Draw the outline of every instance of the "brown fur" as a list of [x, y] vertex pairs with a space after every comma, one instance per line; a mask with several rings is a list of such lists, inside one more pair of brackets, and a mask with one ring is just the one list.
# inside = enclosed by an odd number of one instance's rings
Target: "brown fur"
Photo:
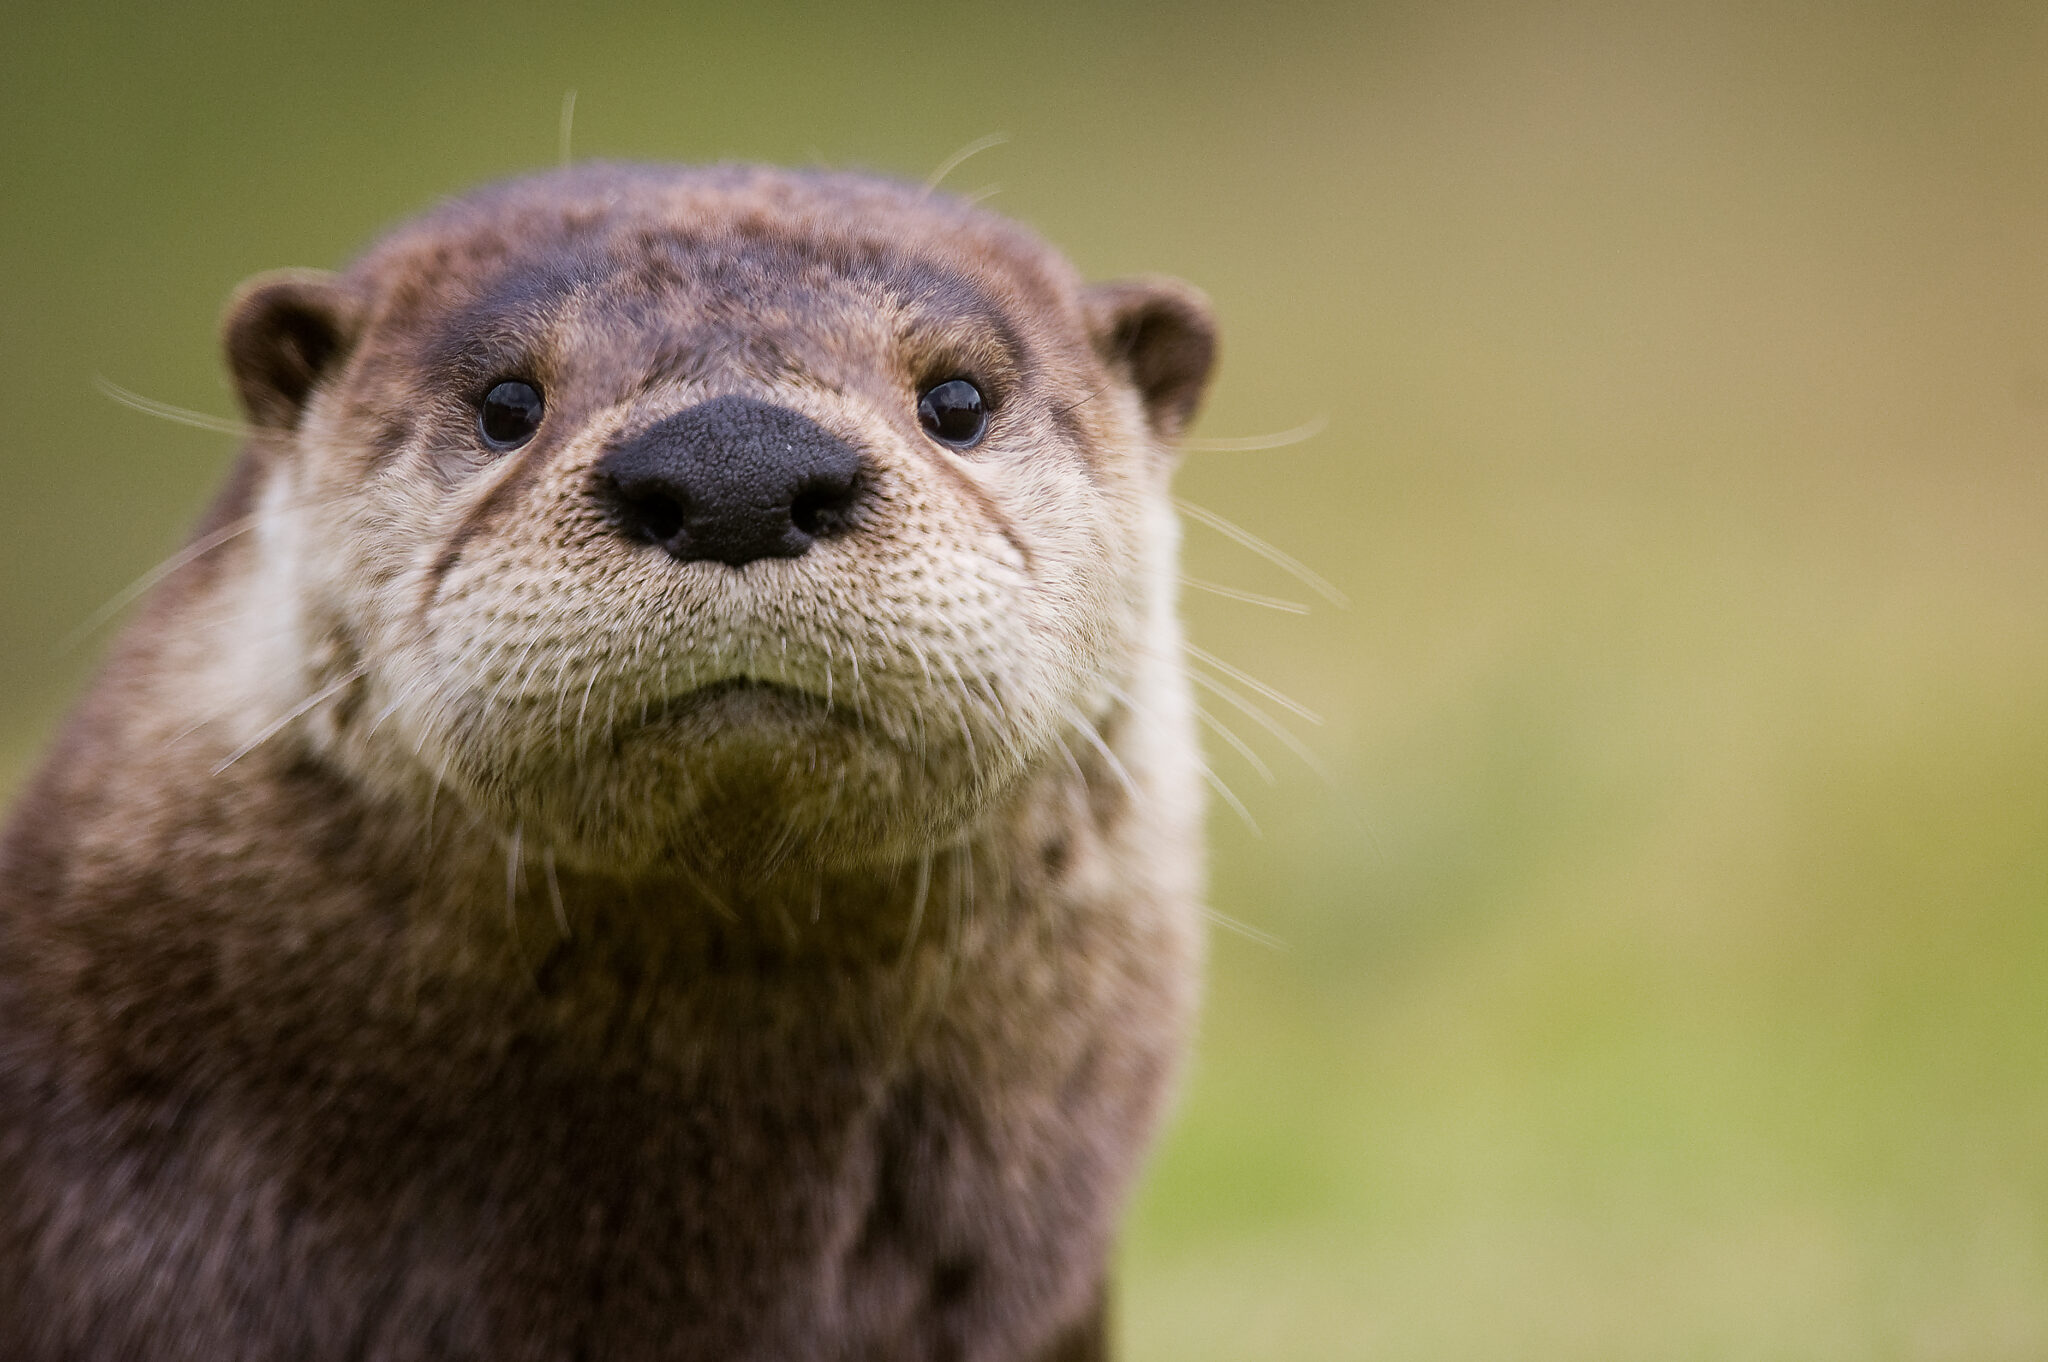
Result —
[[[343, 275], [268, 276], [243, 290], [226, 322], [228, 361], [256, 432], [186, 566], [132, 626], [23, 797], [0, 849], [0, 1355], [12, 1359], [936, 1359], [1074, 1362], [1105, 1356], [1104, 1267], [1120, 1206], [1171, 1082], [1197, 976], [1198, 780], [1174, 619], [1170, 447], [1200, 394], [1213, 342], [1200, 298], [1163, 280], [1090, 288], [1022, 229], [940, 197], [862, 177], [595, 166], [490, 188], [400, 229]], [[720, 392], [787, 405], [861, 451], [863, 489], [855, 530], [786, 561], [681, 564], [610, 531], [590, 497], [591, 465], [622, 437]], [[925, 439], [914, 415], [919, 385], [971, 371], [993, 398], [988, 439], [962, 454]], [[474, 402], [493, 379], [515, 371], [544, 385], [548, 416], [531, 445], [494, 457], [474, 437]]]

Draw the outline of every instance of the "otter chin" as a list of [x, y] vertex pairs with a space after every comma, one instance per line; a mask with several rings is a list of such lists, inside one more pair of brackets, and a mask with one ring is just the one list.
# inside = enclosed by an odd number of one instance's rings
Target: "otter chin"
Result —
[[343, 270], [259, 276], [229, 303], [223, 348], [251, 433], [217, 502], [68, 722], [0, 841], [0, 1353], [11, 1358], [822, 1358], [1070, 1362], [1107, 1356], [1107, 1265], [1122, 1204], [1171, 1093], [1200, 975], [1201, 782], [1175, 606], [1177, 532], [1166, 489], [1216, 351], [1208, 304], [1192, 287], [1156, 276], [1091, 285], [1026, 228], [926, 188], [849, 174], [594, 164], [481, 189], [398, 227]]

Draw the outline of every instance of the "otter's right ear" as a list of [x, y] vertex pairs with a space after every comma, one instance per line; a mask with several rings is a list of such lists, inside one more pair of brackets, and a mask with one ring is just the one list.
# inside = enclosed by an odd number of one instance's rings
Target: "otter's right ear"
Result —
[[223, 341], [227, 362], [241, 402], [249, 418], [259, 429], [288, 430], [295, 427], [316, 385], [353, 348], [361, 322], [362, 304], [338, 275], [318, 271], [292, 270], [262, 274], [244, 282], [230, 302], [223, 323]]

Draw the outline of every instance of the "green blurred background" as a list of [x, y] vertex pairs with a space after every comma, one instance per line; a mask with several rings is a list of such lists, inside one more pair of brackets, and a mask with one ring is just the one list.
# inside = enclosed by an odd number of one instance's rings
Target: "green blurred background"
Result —
[[[1353, 600], [1298, 616], [1191, 594], [1194, 638], [1324, 715], [1315, 727], [1271, 705], [1328, 768], [1325, 780], [1252, 721], [1233, 719], [1276, 782], [1218, 741], [1210, 759], [1263, 831], [1216, 811], [1214, 904], [1279, 945], [1219, 932], [1204, 1031], [1179, 1120], [1153, 1168], [1124, 1249], [1121, 1329], [1133, 1359], [2012, 1359], [2048, 1357], [2048, 30], [2039, 5], [1540, 6], [1442, 3], [1283, 8], [359, 6], [328, 11], [251, 4], [13, 7], [0, 56], [0, 368], [9, 386], [0, 533], [0, 787], [17, 783], [107, 637], [61, 653], [66, 632], [176, 546], [233, 451], [225, 437], [145, 419], [97, 394], [95, 374], [169, 403], [229, 415], [212, 327], [232, 285], [260, 268], [340, 263], [385, 225], [463, 186], [555, 161], [561, 101], [574, 89], [576, 155], [844, 164], [921, 177], [973, 138], [1009, 134], [948, 180], [1044, 230], [1092, 275], [1167, 270], [1214, 295], [1227, 347], [1200, 438], [1246, 437], [1328, 418], [1320, 436], [1284, 449], [1189, 454], [1180, 489], [1315, 566]], [[1192, 524], [1188, 571], [1251, 591], [1314, 599], [1267, 562]]]

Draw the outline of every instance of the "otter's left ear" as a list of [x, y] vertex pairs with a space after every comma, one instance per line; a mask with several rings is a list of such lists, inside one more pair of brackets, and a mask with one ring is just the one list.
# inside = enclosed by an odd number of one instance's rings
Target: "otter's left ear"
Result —
[[290, 270], [257, 275], [242, 285], [228, 306], [221, 329], [227, 362], [242, 404], [251, 421], [262, 429], [289, 430], [295, 427], [316, 386], [353, 348], [361, 323], [361, 306], [356, 294], [337, 275], [318, 271]]
[[1153, 431], [1166, 440], [1175, 438], [1188, 426], [1206, 386], [1216, 351], [1215, 325], [1207, 297], [1190, 285], [1172, 278], [1146, 276], [1096, 285], [1087, 290], [1084, 300], [1094, 346], [1104, 361], [1127, 376], [1143, 399]]

